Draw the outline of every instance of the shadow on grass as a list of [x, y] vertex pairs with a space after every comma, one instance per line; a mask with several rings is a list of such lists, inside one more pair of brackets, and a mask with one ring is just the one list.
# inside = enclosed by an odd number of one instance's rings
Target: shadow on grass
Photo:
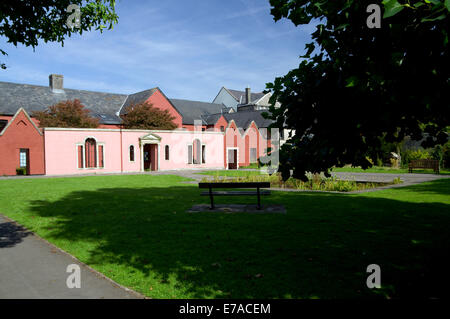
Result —
[[412, 185], [404, 187], [403, 189], [408, 191], [422, 193], [436, 194], [441, 195], [445, 195], [450, 196], [450, 180], [445, 178], [441, 179], [435, 180], [433, 182], [429, 182]]
[[[450, 222], [449, 205], [436, 203], [419, 205], [395, 200], [336, 194], [312, 193], [287, 193], [275, 192], [265, 203], [283, 203], [287, 209], [287, 215], [258, 215], [205, 213], [189, 214], [184, 212], [194, 204], [208, 202], [196, 187], [106, 188], [93, 191], [75, 191], [56, 201], [33, 201], [31, 211], [41, 216], [54, 218], [47, 237], [51, 239], [63, 239], [74, 243], [84, 243], [89, 251], [82, 260], [122, 283], [147, 295], [155, 297], [200, 298], [211, 297], [226, 298], [350, 298], [383, 296], [396, 297], [442, 297], [447, 293], [448, 277], [443, 260], [449, 260], [449, 228]], [[373, 263], [381, 265], [383, 290], [374, 291], [366, 288], [366, 267]], [[107, 269], [114, 269], [115, 264], [125, 274], [108, 273]], [[238, 203], [246, 200], [241, 198], [221, 201]]]

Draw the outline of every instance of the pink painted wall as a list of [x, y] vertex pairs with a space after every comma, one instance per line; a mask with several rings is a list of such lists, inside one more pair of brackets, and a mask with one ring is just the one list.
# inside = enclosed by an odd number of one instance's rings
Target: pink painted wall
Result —
[[181, 115], [170, 102], [158, 88], [147, 100], [147, 102], [151, 103], [153, 106], [158, 108], [162, 110], [167, 110], [172, 117], [176, 118], [172, 121], [177, 125], [178, 129], [182, 127], [182, 117]]
[[260, 134], [257, 126], [253, 122], [245, 131], [242, 129], [237, 127], [233, 120], [231, 121], [225, 132], [224, 153], [224, 167], [227, 167], [226, 156], [226, 148], [234, 147], [238, 147], [238, 160], [239, 166], [246, 166], [250, 164], [250, 148], [257, 148], [257, 158], [263, 155], [267, 146], [267, 142], [264, 136]]
[[[164, 131], [124, 130], [86, 129], [54, 129], [48, 128], [44, 130], [45, 138], [45, 166], [47, 175], [85, 174], [92, 173], [106, 173], [137, 172], [141, 171], [141, 161], [140, 138], [152, 133], [160, 137], [159, 149], [158, 153], [160, 170], [185, 169], [208, 168], [223, 168], [223, 133], [213, 132]], [[93, 138], [100, 144], [104, 144], [104, 168], [78, 168], [78, 160], [77, 145], [84, 144], [87, 138]], [[194, 164], [188, 164], [188, 144], [192, 144], [193, 140], [198, 138], [206, 148], [205, 155], [206, 163]], [[169, 160], [165, 159], [164, 145], [169, 145]], [[134, 145], [134, 161], [130, 161], [130, 145]]]
[[[121, 172], [120, 141], [120, 130], [84, 129], [51, 129], [47, 128], [44, 130], [45, 150], [45, 159], [46, 175], [76, 174], [103, 173]], [[78, 168], [78, 163], [77, 144], [83, 144], [87, 138], [94, 138], [99, 143], [104, 144], [104, 168]]]

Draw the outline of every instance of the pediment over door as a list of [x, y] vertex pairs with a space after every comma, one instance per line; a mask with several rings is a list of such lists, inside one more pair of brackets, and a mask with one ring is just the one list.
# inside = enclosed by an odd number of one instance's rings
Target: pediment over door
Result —
[[161, 137], [156, 134], [152, 133], [145, 135], [141, 137], [140, 138], [141, 143], [159, 143], [161, 141]]

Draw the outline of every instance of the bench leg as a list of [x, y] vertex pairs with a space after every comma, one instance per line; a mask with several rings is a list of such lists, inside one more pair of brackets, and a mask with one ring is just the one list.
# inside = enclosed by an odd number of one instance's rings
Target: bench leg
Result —
[[213, 198], [212, 190], [213, 189], [209, 188], [210, 202], [211, 204], [210, 209], [214, 209], [215, 208]]
[[257, 209], [259, 210], [261, 209], [260, 200], [260, 190], [261, 189], [257, 188], [257, 195], [258, 199], [256, 200], [258, 200]]

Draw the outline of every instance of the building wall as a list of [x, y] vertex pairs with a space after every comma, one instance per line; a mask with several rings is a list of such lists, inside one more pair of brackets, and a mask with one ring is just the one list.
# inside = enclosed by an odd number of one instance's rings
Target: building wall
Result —
[[[87, 129], [58, 129], [46, 128], [45, 132], [46, 162], [46, 171], [48, 175], [102, 173], [138, 172], [143, 169], [143, 156], [140, 139], [151, 133], [160, 137], [158, 152], [158, 170], [209, 168], [223, 168], [223, 134], [213, 132], [169, 131], [121, 130]], [[98, 145], [103, 145], [104, 163], [104, 168], [79, 168], [78, 153], [78, 145], [84, 145], [87, 138], [94, 138]], [[188, 164], [188, 145], [193, 143], [194, 139], [199, 139], [202, 145], [206, 147], [205, 155], [206, 163], [194, 164]], [[165, 159], [165, 145], [169, 145], [169, 160]], [[130, 158], [130, 146], [134, 146], [134, 162]]]
[[[46, 175], [74, 174], [105, 173], [121, 172], [120, 132], [116, 130], [88, 129], [56, 129], [44, 128], [45, 142], [45, 157]], [[84, 145], [86, 138], [94, 138], [98, 144], [104, 144], [104, 164], [104, 168], [78, 168], [78, 152], [77, 145]]]
[[4, 129], [2, 135], [0, 135], [0, 175], [16, 175], [16, 170], [20, 165], [19, 155], [20, 153], [20, 149], [29, 149], [29, 163], [30, 175], [41, 174], [45, 174], [44, 161], [44, 138], [32, 123], [23, 110], [19, 110], [14, 120], [9, 122], [9, 126]]
[[222, 125], [224, 129], [227, 127], [228, 123], [223, 115], [219, 118], [219, 120], [215, 123], [216, 124], [212, 127], [218, 131], [222, 131], [220, 129]]
[[[185, 124], [184, 125], [183, 123], [182, 128], [189, 130], [187, 131], [195, 131], [196, 129], [196, 128], [195, 125]], [[200, 131], [204, 129], [205, 131], [207, 128], [207, 126], [205, 125], [201, 125], [203, 126], [198, 126], [197, 130], [199, 130]]]
[[219, 104], [223, 103], [226, 107], [232, 107], [236, 112], [238, 103], [234, 97], [230, 95], [230, 94], [226, 89], [222, 87], [215, 99], [214, 99], [212, 103], [216, 103]]
[[177, 125], [178, 129], [182, 127], [182, 117], [181, 115], [168, 100], [159, 90], [156, 90], [146, 101], [154, 105], [153, 106], [158, 108], [162, 110], [166, 110], [170, 113], [169, 114], [176, 118], [172, 121]]

